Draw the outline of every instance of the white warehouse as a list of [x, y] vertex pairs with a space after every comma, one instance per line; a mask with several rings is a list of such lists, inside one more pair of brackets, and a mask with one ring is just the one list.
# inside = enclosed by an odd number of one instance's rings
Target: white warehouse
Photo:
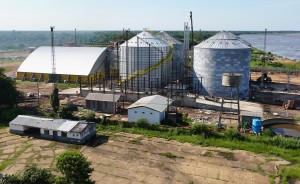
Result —
[[145, 118], [147, 119], [149, 124], [153, 124], [158, 123], [165, 119], [167, 106], [168, 107], [172, 102], [172, 100], [166, 97], [158, 95], [155, 95], [151, 96], [143, 97], [128, 107], [128, 121], [131, 122], [135, 122], [139, 119], [141, 118]]
[[19, 115], [9, 123], [9, 128], [11, 133], [21, 135], [27, 135], [34, 136], [40, 138], [58, 141], [77, 144], [83, 144], [96, 134], [96, 127], [95, 123], [83, 121], [74, 121], [63, 119], [57, 119], [45, 118], [30, 116], [23, 115]]

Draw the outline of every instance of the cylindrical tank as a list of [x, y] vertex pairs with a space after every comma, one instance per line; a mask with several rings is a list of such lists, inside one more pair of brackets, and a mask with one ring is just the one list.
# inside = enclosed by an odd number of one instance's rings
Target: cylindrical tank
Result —
[[194, 59], [193, 63], [194, 71], [193, 84], [202, 84], [200, 93], [205, 96], [228, 97], [232, 96], [230, 90], [224, 90], [224, 86], [222, 84], [222, 79], [223, 73], [241, 73], [241, 79], [239, 91], [239, 96], [242, 98], [246, 98], [248, 97], [250, 70], [251, 51], [251, 47], [241, 42], [240, 39], [235, 36], [231, 33], [223, 31], [214, 36], [202, 42], [194, 47]]
[[120, 51], [119, 72], [120, 78], [123, 80], [128, 79], [127, 88], [131, 88], [134, 90], [138, 90], [137, 88], [138, 86], [140, 91], [144, 88], [148, 88], [150, 87], [154, 88], [161, 87], [162, 84], [168, 74], [168, 69], [171, 73], [170, 68], [166, 67], [166, 63], [157, 67], [154, 66], [158, 64], [169, 54], [170, 46], [166, 42], [154, 36], [145, 30], [144, 31], [122, 44], [120, 46]]
[[179, 41], [165, 32], [164, 31], [160, 31], [157, 35], [158, 37], [166, 42], [170, 45], [173, 45], [174, 50], [173, 59], [170, 63], [172, 70], [172, 80], [180, 80], [182, 79], [183, 69], [183, 61], [184, 61], [183, 57], [184, 51], [184, 47], [183, 42]]
[[237, 73], [223, 73], [222, 81], [222, 85], [228, 87], [239, 87], [241, 82], [241, 74]]
[[252, 129], [253, 133], [257, 133], [256, 134], [261, 132], [262, 123], [261, 119], [255, 118], [252, 120]]

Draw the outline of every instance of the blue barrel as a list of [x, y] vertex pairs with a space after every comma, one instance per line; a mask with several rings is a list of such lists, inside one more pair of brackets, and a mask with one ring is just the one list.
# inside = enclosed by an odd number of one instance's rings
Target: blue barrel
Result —
[[253, 133], [260, 133], [261, 131], [262, 124], [262, 120], [257, 118], [254, 118], [252, 121], [252, 129]]

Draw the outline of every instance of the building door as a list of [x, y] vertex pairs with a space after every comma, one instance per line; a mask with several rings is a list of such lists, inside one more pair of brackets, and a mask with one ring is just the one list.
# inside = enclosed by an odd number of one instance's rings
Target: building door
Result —
[[53, 140], [57, 140], [57, 131], [53, 131]]

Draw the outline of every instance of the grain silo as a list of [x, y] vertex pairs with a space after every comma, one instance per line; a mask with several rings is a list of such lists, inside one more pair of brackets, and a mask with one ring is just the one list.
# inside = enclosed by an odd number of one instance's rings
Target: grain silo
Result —
[[170, 63], [170, 65], [172, 66], [168, 67], [172, 69], [172, 80], [178, 80], [182, 79], [183, 70], [184, 62], [183, 64], [184, 59], [183, 57], [184, 51], [184, 47], [183, 42], [179, 41], [165, 32], [164, 31], [160, 31], [162, 32], [157, 33], [157, 36], [166, 42], [170, 45], [173, 45], [174, 50], [173, 59]]
[[148, 32], [145, 30], [131, 39], [120, 45], [120, 51], [119, 72], [121, 83], [124, 87], [126, 85], [128, 89], [132, 88], [130, 89], [137, 91], [144, 91], [150, 88], [162, 88], [167, 82], [168, 70], [166, 66], [172, 53], [172, 48], [169, 44]]
[[194, 47], [194, 60], [193, 64], [194, 70], [194, 75], [193, 80], [194, 86], [200, 86], [200, 91], [203, 95], [221, 97], [231, 97], [232, 93], [222, 87], [222, 77], [223, 73], [238, 73], [242, 74], [241, 84], [239, 90], [239, 96], [242, 98], [247, 98], [248, 94], [249, 86], [250, 69], [251, 51], [251, 46], [248, 45], [239, 38], [231, 33], [223, 31], [206, 40]]

